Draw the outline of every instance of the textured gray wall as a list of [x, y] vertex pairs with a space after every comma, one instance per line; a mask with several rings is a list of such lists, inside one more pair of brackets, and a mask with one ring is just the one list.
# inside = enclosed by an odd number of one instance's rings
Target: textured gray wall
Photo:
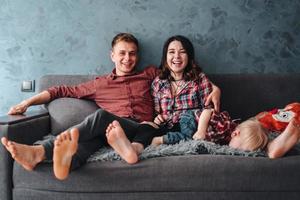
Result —
[[38, 79], [44, 74], [101, 74], [110, 72], [113, 66], [109, 58], [110, 41], [115, 34], [121, 32], [130, 32], [137, 36], [142, 45], [140, 68], [148, 64], [159, 64], [162, 46], [167, 37], [176, 34], [182, 34], [188, 36], [194, 43], [198, 61], [207, 73], [300, 73], [300, 44], [299, 40], [300, 26], [300, 0], [174, 0], [33, 0], [0, 0], [0, 83], [1, 87], [0, 100], [0, 114], [5, 114], [10, 106], [35, 93], [20, 93], [20, 85], [22, 80]]

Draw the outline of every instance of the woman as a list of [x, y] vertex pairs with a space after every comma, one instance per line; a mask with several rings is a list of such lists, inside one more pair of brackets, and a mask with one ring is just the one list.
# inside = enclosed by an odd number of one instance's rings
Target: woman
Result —
[[152, 140], [152, 145], [167, 144], [173, 144], [185, 139], [191, 139], [197, 128], [195, 121], [203, 108], [205, 107], [205, 103], [213, 88], [219, 90], [209, 80], [198, 65], [195, 60], [194, 48], [190, 40], [185, 37], [180, 35], [176, 35], [169, 38], [165, 43], [163, 49], [163, 53], [160, 66], [161, 72], [159, 76], [155, 78], [152, 84], [152, 93], [157, 115], [154, 120], [154, 123], [162, 127], [166, 132], [166, 134], [162, 136], [156, 137]]

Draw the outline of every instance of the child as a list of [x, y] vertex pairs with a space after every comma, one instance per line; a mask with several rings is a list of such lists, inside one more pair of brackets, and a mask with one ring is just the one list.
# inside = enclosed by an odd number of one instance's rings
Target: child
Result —
[[201, 114], [199, 118], [198, 124], [198, 128], [196, 132], [193, 136], [193, 139], [202, 139], [213, 142], [217, 144], [228, 145], [233, 148], [252, 151], [260, 148], [263, 149], [266, 145], [268, 140], [267, 136], [267, 132], [255, 118], [251, 118], [245, 121], [238, 125], [234, 120], [231, 120], [229, 114], [225, 111], [220, 113], [216, 113], [211, 109], [204, 109]]
[[[299, 140], [300, 134], [299, 124], [296, 123], [295, 118], [290, 118], [289, 121], [286, 121], [286, 125], [282, 133], [272, 141], [268, 142], [267, 133], [268, 135], [268, 130], [275, 130], [273, 129], [266, 129], [266, 123], [263, 124], [261, 119], [262, 119], [261, 113], [255, 117], [247, 120], [238, 125], [233, 121], [230, 118], [227, 112], [216, 113], [211, 109], [204, 109], [199, 118], [198, 127], [197, 132], [194, 134], [193, 139], [203, 139], [217, 143], [222, 144], [227, 144], [231, 147], [243, 150], [247, 150], [254, 151], [252, 150], [262, 149], [266, 148], [267, 154], [270, 158], [276, 158], [281, 157], [291, 149]], [[286, 106], [286, 109], [291, 107]]]

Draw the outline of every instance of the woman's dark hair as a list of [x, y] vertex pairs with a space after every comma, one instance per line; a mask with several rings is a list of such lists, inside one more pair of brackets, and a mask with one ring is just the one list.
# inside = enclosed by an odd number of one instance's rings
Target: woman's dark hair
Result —
[[184, 70], [183, 75], [183, 79], [187, 81], [190, 80], [195, 80], [199, 78], [199, 75], [202, 71], [202, 69], [196, 64], [195, 59], [194, 49], [193, 45], [189, 39], [183, 36], [179, 35], [176, 35], [171, 37], [164, 43], [162, 55], [160, 66], [161, 72], [159, 76], [160, 79], [167, 79], [171, 81], [173, 80], [173, 78], [170, 73], [170, 69], [167, 63], [167, 56], [169, 44], [174, 41], [180, 41], [182, 45], [186, 52], [188, 56], [188, 62], [186, 67]]

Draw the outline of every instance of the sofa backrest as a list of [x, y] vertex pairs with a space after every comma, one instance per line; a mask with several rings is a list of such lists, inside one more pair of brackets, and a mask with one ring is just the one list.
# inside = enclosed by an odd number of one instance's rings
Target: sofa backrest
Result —
[[[222, 90], [221, 103], [221, 110], [227, 110], [233, 118], [240, 118], [243, 120], [255, 115], [259, 112], [266, 110], [270, 110], [275, 107], [280, 108], [291, 102], [300, 102], [300, 74], [211, 74], [207, 76]], [[54, 134], [62, 131], [80, 122], [89, 114], [95, 111], [98, 107], [94, 102], [83, 100], [66, 98], [62, 99], [57, 99], [46, 106], [48, 109], [50, 114], [52, 131]], [[64, 84], [67, 85], [73, 85], [90, 80], [96, 77], [96, 75], [46, 75], [40, 79], [40, 83], [39, 92], [51, 86]]]
[[208, 75], [211, 81], [221, 88], [222, 93], [221, 98], [221, 110], [227, 110], [233, 118], [240, 118], [244, 120], [255, 115], [259, 112], [273, 109], [274, 108], [282, 108], [289, 103], [294, 102], [300, 102], [300, 74], [216, 74], [212, 75]]
[[[85, 117], [94, 112], [98, 109], [98, 107], [95, 102], [86, 100], [81, 100], [73, 98], [60, 98], [62, 99], [57, 99], [44, 106], [48, 110], [50, 115], [51, 131], [52, 134], [56, 135], [69, 128], [81, 122]], [[61, 85], [74, 85], [94, 79], [97, 75], [47, 75], [40, 78], [39, 84], [39, 91], [42, 91], [52, 86]]]

